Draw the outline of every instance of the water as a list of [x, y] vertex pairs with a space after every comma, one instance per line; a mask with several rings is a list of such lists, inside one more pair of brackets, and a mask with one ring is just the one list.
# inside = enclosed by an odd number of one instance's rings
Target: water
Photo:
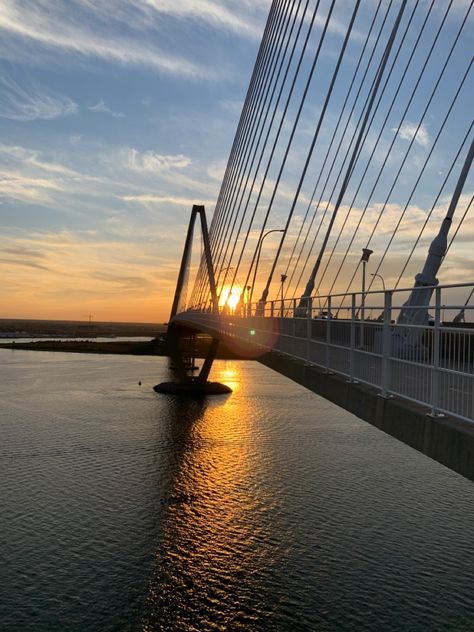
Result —
[[45, 336], [47, 335], [40, 337], [16, 337], [0, 336], [0, 343], [19, 343], [42, 342], [50, 341], [57, 342], [82, 342], [86, 341], [95, 342], [146, 342], [153, 340], [153, 338], [149, 336], [137, 336], [133, 337], [129, 336], [87, 337], [63, 337]]
[[349, 630], [472, 631], [474, 626], [472, 525], [474, 505], [471, 483], [318, 397], [256, 363], [217, 362], [212, 378], [229, 383], [235, 393], [203, 403], [155, 395], [151, 386], [167, 377], [165, 358], [79, 355], [1, 350], [0, 355], [1, 504], [0, 521], [0, 629], [4, 632], [206, 630]]

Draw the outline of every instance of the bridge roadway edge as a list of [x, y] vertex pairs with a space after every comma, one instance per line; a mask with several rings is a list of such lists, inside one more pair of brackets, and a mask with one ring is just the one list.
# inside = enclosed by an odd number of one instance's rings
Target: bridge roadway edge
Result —
[[376, 389], [360, 383], [350, 382], [341, 376], [329, 373], [313, 365], [309, 365], [299, 360], [287, 357], [275, 352], [269, 352], [258, 358], [259, 362], [283, 375], [337, 405], [395, 438], [469, 479], [474, 481], [474, 424], [448, 417], [432, 417], [427, 415], [426, 408], [400, 398], [382, 398]]

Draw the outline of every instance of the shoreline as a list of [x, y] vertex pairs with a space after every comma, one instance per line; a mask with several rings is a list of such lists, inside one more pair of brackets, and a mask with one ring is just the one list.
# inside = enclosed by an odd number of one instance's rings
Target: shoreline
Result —
[[[77, 341], [71, 340], [65, 341], [45, 340], [30, 342], [0, 342], [0, 349], [53, 352], [104, 354], [129, 355], [153, 356], [162, 357], [168, 355], [166, 343], [157, 339], [144, 342], [125, 341], [95, 342], [91, 340], [83, 340]], [[223, 345], [220, 344], [217, 355], [217, 359], [242, 359], [240, 355], [235, 354]], [[199, 349], [199, 344], [196, 353], [199, 358], [204, 356], [203, 349]]]

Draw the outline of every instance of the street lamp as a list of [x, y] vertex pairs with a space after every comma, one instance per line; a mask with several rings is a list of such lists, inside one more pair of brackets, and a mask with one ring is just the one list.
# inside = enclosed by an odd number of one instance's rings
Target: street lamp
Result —
[[272, 233], [279, 232], [281, 233], [285, 231], [282, 229], [271, 229], [264, 234], [260, 239], [257, 245], [257, 255], [253, 278], [252, 287], [252, 294], [255, 287], [256, 276], [260, 258], [263, 242], [266, 237]]
[[245, 312], [245, 316], [251, 316], [251, 292], [252, 288], [249, 284], [246, 287], [246, 293]]
[[287, 275], [285, 274], [281, 274], [281, 318], [285, 317], [284, 316], [284, 283], [287, 279]]
[[366, 276], [366, 266], [373, 251], [364, 247], [362, 250], [362, 256], [360, 260], [362, 264], [362, 289], [361, 312], [361, 317], [364, 321], [365, 301]]
[[362, 296], [360, 309], [361, 313], [360, 336], [360, 347], [362, 348], [364, 345], [364, 332], [365, 310], [365, 302], [366, 294], [365, 296], [366, 280], [366, 266], [373, 251], [364, 247], [362, 250], [362, 256], [360, 261], [362, 264]]
[[377, 273], [371, 273], [372, 278], [373, 277], [379, 277], [382, 283], [384, 293], [386, 290], [385, 282], [383, 276]]

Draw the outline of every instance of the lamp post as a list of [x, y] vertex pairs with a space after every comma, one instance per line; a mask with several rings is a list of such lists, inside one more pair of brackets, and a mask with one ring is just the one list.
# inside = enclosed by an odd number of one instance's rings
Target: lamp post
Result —
[[271, 229], [264, 234], [260, 239], [257, 245], [257, 255], [252, 284], [252, 294], [255, 287], [256, 276], [260, 258], [263, 242], [266, 237], [272, 233], [279, 232], [284, 232], [284, 229]]
[[[384, 303], [385, 301], [385, 296], [386, 288], [384, 279], [381, 274], [375, 273], [371, 273], [371, 276], [375, 278], [376, 277], [380, 278], [380, 279], [382, 283], [384, 295]], [[383, 308], [376, 320], [379, 322], [383, 322], [384, 318], [384, 310]]]
[[371, 273], [372, 278], [373, 277], [379, 277], [382, 283], [384, 293], [386, 290], [385, 282], [383, 276], [377, 273]]
[[360, 260], [362, 264], [362, 294], [360, 310], [361, 314], [360, 339], [360, 347], [364, 347], [364, 332], [365, 310], [365, 299], [366, 277], [366, 266], [373, 251], [364, 247], [362, 250], [362, 256]]
[[246, 287], [246, 299], [245, 312], [245, 316], [251, 316], [251, 292], [252, 288], [249, 284]]
[[365, 302], [366, 275], [366, 266], [369, 260], [370, 256], [373, 252], [372, 250], [365, 248], [362, 251], [362, 256], [360, 260], [362, 264], [362, 289], [361, 312], [361, 319], [364, 320]]
[[284, 283], [287, 279], [287, 275], [285, 274], [281, 274], [281, 280], [280, 278], [281, 284], [281, 318], [285, 317], [284, 316]]

